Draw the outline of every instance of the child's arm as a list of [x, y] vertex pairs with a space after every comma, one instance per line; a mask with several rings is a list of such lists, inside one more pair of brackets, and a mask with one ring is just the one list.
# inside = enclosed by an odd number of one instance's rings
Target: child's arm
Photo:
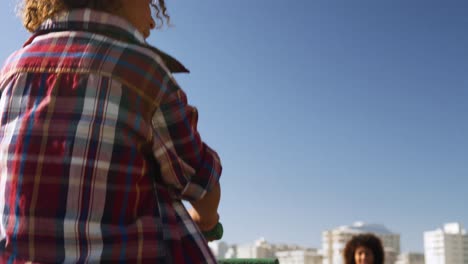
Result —
[[218, 206], [220, 201], [221, 191], [219, 183], [201, 199], [196, 201], [191, 201], [192, 208], [189, 212], [193, 220], [197, 224], [201, 231], [210, 231], [215, 227], [219, 220], [218, 210]]
[[[207, 218], [213, 218], [219, 202], [219, 189], [212, 191], [219, 183], [222, 167], [218, 154], [203, 141], [197, 129], [198, 117], [198, 112], [196, 108], [188, 104], [187, 95], [169, 75], [161, 80], [161, 87], [165, 87], [165, 95], [152, 118], [153, 132], [153, 153], [160, 166], [162, 181], [172, 190], [176, 199], [183, 199], [191, 202], [201, 200], [201, 202], [195, 204], [197, 211], [201, 211], [201, 218], [203, 222], [209, 222]], [[203, 199], [208, 195], [208, 199]]]

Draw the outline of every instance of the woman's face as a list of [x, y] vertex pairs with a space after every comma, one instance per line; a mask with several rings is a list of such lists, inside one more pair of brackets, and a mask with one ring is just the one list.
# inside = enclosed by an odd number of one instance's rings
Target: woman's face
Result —
[[374, 255], [372, 251], [368, 248], [363, 246], [359, 246], [355, 251], [354, 257], [355, 261], [356, 264], [374, 264]]
[[151, 0], [121, 0], [121, 4], [120, 7], [117, 11], [117, 15], [119, 15], [125, 19], [129, 22], [146, 38], [148, 38], [151, 30], [155, 27], [155, 22], [152, 17], [151, 8], [150, 3], [151, 5]]

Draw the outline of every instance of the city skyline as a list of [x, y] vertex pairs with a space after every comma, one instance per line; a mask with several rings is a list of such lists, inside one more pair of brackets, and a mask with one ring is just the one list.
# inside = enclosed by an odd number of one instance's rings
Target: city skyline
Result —
[[[359, 221], [370, 223], [383, 223], [394, 232], [401, 234], [401, 251], [423, 252], [423, 231], [436, 229], [442, 223], [455, 221], [468, 224], [468, 210], [465, 202], [468, 183], [468, 48], [468, 15], [468, 2], [457, 0], [374, 1], [370, 0], [224, 1], [207, 0], [195, 2], [166, 1], [173, 27], [153, 32], [148, 41], [181, 61], [192, 72], [188, 75], [177, 75], [176, 79], [187, 93], [189, 102], [199, 109], [199, 129], [203, 139], [219, 153], [223, 164], [220, 216], [225, 229], [225, 240], [237, 243], [253, 240], [264, 235], [272, 241], [320, 247], [321, 231]], [[0, 12], [0, 30], [4, 31], [0, 52], [0, 61], [22, 45], [29, 36], [15, 15], [16, 0], [7, 0]]]
[[[270, 242], [274, 244], [296, 246], [300, 248], [307, 249], [323, 249], [323, 236], [324, 232], [329, 232], [334, 230], [338, 230], [357, 229], [357, 232], [354, 234], [361, 233], [384, 234], [395, 234], [399, 236], [399, 242], [405, 234], [398, 233], [388, 229], [384, 224], [376, 223], [366, 223], [358, 221], [347, 225], [336, 226], [330, 229], [322, 231], [322, 236], [317, 238], [319, 247], [311, 247], [308, 245], [303, 245], [298, 243], [281, 241], [273, 241], [268, 238], [268, 236], [259, 236], [252, 241], [263, 240]], [[456, 222], [449, 222], [445, 223], [442, 223], [432, 229], [423, 231], [421, 234], [421, 246], [423, 250], [419, 251], [407, 251], [398, 249], [399, 254], [412, 253], [424, 253], [424, 239], [426, 233], [435, 233], [444, 232], [447, 226], [451, 227], [455, 226], [466, 232], [466, 229], [464, 229], [464, 223]], [[229, 245], [247, 245], [253, 242], [251, 241], [236, 242], [236, 243], [228, 241], [223, 238], [221, 240], [212, 242], [209, 244], [215, 244], [220, 242], [225, 243]], [[359, 231], [360, 227], [363, 230]]]
[[336, 227], [330, 230], [324, 230], [322, 233], [322, 248], [311, 248], [303, 245], [274, 243], [263, 237], [259, 238], [252, 242], [240, 244], [229, 244], [224, 241], [217, 241], [209, 243], [210, 248], [218, 259], [243, 258], [277, 258], [281, 263], [288, 264], [344, 264], [343, 253], [345, 246], [355, 235], [371, 233], [379, 238], [382, 244], [385, 255], [385, 263], [390, 264], [463, 264], [468, 263], [468, 235], [462, 223], [455, 222], [442, 224], [442, 226], [434, 230], [428, 230], [424, 231], [424, 252], [400, 252], [400, 246], [401, 234], [394, 233], [382, 224], [371, 224], [359, 222], [349, 225]]

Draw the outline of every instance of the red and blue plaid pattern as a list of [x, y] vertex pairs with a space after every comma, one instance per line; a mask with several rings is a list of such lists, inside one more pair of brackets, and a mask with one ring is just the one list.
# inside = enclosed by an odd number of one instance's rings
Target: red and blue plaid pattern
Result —
[[219, 181], [221, 166], [218, 155], [202, 141], [197, 130], [197, 110], [187, 103], [186, 95], [171, 76], [172, 72], [186, 71], [182, 65], [170, 56], [146, 44], [140, 34], [124, 20], [109, 14], [84, 9], [74, 11], [45, 22], [23, 48], [10, 56], [0, 74], [0, 262], [15, 263], [31, 262], [74, 263], [97, 262], [158, 263], [216, 263], [205, 241], [180, 200], [198, 200]]

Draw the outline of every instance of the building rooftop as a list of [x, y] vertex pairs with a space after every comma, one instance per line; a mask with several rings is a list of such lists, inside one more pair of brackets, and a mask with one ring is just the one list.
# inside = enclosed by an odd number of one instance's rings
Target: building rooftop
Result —
[[385, 235], [396, 234], [383, 225], [379, 224], [369, 224], [361, 222], [357, 222], [349, 226], [341, 226], [337, 229], [335, 229], [336, 231], [350, 233], [372, 233], [376, 234]]

